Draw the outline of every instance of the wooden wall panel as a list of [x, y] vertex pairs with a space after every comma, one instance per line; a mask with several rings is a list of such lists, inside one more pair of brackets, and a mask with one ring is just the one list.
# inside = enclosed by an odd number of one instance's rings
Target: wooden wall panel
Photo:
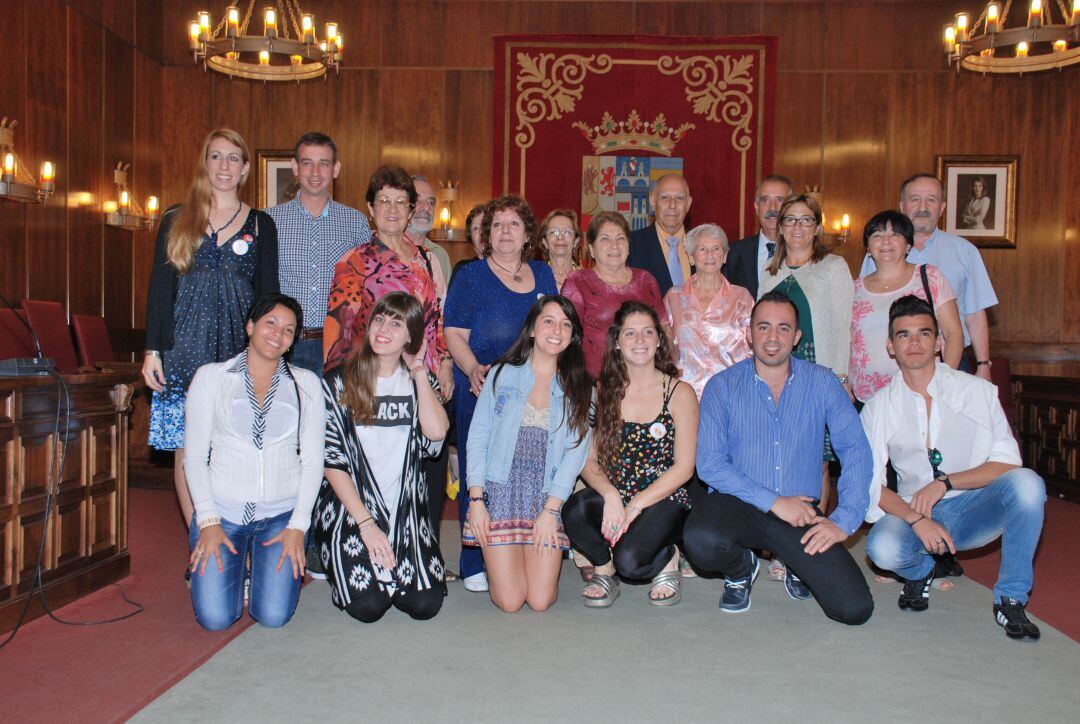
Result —
[[[132, 194], [142, 203], [146, 196], [137, 185], [139, 169], [134, 167], [134, 112], [135, 102], [134, 73], [134, 53], [131, 47], [123, 43], [120, 38], [107, 29], [104, 34], [105, 39], [104, 132], [104, 155], [107, 190], [107, 198], [116, 199], [111, 170], [120, 162], [133, 165], [128, 175], [128, 184]], [[104, 299], [104, 316], [109, 323], [115, 326], [130, 327], [132, 300], [132, 259], [131, 255], [132, 231], [105, 225], [101, 273], [108, 291]]]
[[465, 217], [472, 206], [485, 201], [490, 197], [491, 184], [490, 171], [492, 160], [492, 114], [486, 111], [492, 104], [492, 74], [486, 71], [447, 71], [446, 86], [446, 120], [443, 144], [445, 176], [461, 182], [461, 188], [455, 209], [453, 223], [458, 228], [463, 228]]
[[210, 81], [201, 69], [193, 67], [168, 67], [163, 69], [160, 99], [162, 120], [161, 133], [162, 165], [163, 171], [161, 193], [162, 210], [182, 201], [190, 184], [197, 157], [205, 137], [210, 130], [208, 89]]
[[101, 202], [111, 195], [111, 185], [106, 186], [103, 135], [104, 118], [102, 100], [103, 82], [104, 33], [101, 25], [73, 9], [69, 9], [70, 39], [67, 50], [70, 75], [69, 111], [77, 123], [70, 124], [68, 130], [69, 151], [66, 166], [61, 171], [68, 194], [68, 229], [72, 274], [70, 286], [70, 311], [74, 313], [100, 315], [103, 310], [103, 281], [102, 277], [103, 221], [100, 209]]
[[[42, 161], [49, 158], [56, 163], [67, 158], [67, 90], [68, 84], [67, 47], [67, 6], [58, 0], [42, 0], [26, 4], [27, 16], [26, 50], [28, 57], [35, 59], [34, 80], [26, 85], [26, 104], [21, 139], [17, 138], [19, 152], [36, 178]], [[56, 200], [46, 206], [28, 206], [27, 263], [29, 276], [28, 295], [35, 298], [66, 303], [68, 294], [67, 211], [62, 199], [68, 183], [62, 178], [58, 178]], [[58, 32], [33, 32], [39, 28], [55, 28]]]
[[[762, 33], [779, 37], [778, 70], [803, 72], [823, 70], [825, 65], [824, 55], [826, 31], [826, 2], [808, 3], [762, 3]], [[776, 145], [780, 148], [780, 136]]]
[[[26, 295], [28, 280], [26, 246], [26, 234], [27, 211], [23, 205], [0, 201], [0, 294], [15, 304]], [[26, 73], [20, 71], [22, 64], [0, 74], [0, 117], [18, 121], [15, 131], [15, 141], [16, 149], [24, 159], [31, 159], [25, 152], [26, 123], [25, 108]], [[26, 4], [7, 2], [0, 4], [0, 25], [9, 38], [25, 38]]]
[[702, 36], [719, 35], [759, 34], [762, 21], [762, 8], [759, 2], [704, 3], [698, 2], [642, 2], [634, 4], [634, 24], [636, 33], [663, 35], [697, 35]]
[[1080, 153], [1076, 152], [1075, 139], [1080, 137], [1080, 111], [1073, 92], [1072, 111], [1062, 116], [1062, 138], [1072, 139], [1072, 152], [1064, 154], [1062, 161], [1065, 167], [1062, 177], [1062, 182], [1058, 188], [1059, 204], [1064, 210], [1063, 288], [1070, 296], [1068, 302], [1061, 305], [1063, 318], [1061, 340], [1067, 342], [1080, 342], [1080, 304], [1075, 304], [1075, 296], [1080, 287], [1080, 203], [1077, 203], [1076, 192], [1080, 187]]
[[379, 96], [381, 152], [380, 163], [401, 165], [410, 172], [439, 177], [442, 173], [442, 154], [444, 107], [444, 87], [445, 73], [439, 70], [389, 69], [380, 72], [380, 91]]
[[823, 73], [793, 73], [779, 72], [777, 76], [775, 124], [775, 133], [777, 141], [782, 138], [785, 142], [776, 144], [773, 167], [774, 172], [790, 176], [798, 190], [822, 183], [823, 157], [822, 141], [824, 114], [820, 111], [825, 90], [825, 77]]
[[[159, 203], [164, 203], [162, 178], [163, 156], [159, 132], [162, 125], [162, 107], [159, 101], [162, 87], [162, 69], [159, 63], [148, 56], [136, 52], [135, 57], [134, 85], [135, 100], [133, 152], [134, 188], [141, 204], [151, 194], [159, 196]], [[129, 324], [135, 328], [145, 328], [145, 312], [147, 292], [156, 236], [156, 229], [150, 232], [131, 233], [132, 283], [132, 314]]]

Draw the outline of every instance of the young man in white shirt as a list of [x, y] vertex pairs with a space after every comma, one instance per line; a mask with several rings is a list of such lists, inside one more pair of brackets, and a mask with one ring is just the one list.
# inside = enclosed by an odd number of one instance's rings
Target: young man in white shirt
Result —
[[[901, 371], [865, 405], [861, 418], [874, 455], [874, 477], [867, 521], [873, 523], [867, 542], [868, 556], [879, 567], [895, 572], [906, 581], [897, 605], [903, 610], [926, 611], [934, 568], [934, 554], [979, 548], [1002, 536], [1002, 560], [994, 590], [994, 617], [1012, 639], [1035, 641], [1041, 636], [1038, 627], [1026, 618], [1025, 608], [1033, 579], [1032, 559], [1041, 533], [1046, 492], [1043, 480], [1034, 471], [1022, 467], [1019, 449], [992, 384], [936, 361], [940, 342], [934, 313], [926, 302], [910, 294], [895, 301], [890, 309], [888, 349]], [[898, 475], [897, 492], [885, 486], [885, 464], [890, 460]]]

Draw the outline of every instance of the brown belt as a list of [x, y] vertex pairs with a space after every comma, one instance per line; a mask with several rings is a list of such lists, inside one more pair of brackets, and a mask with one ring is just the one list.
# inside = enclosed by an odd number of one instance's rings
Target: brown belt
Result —
[[299, 336], [303, 340], [319, 340], [323, 339], [323, 328], [304, 328]]

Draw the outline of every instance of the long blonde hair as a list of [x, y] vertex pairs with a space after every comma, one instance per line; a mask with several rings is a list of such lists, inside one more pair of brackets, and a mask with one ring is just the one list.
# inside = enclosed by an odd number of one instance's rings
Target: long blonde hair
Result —
[[[170, 263], [183, 275], [191, 268], [195, 253], [202, 241], [212, 203], [212, 197], [206, 164], [210, 146], [215, 139], [220, 138], [240, 148], [244, 164], [251, 162], [247, 144], [238, 132], [225, 128], [221, 128], [211, 132], [205, 139], [200, 156], [193, 173], [193, 179], [186, 198], [170, 231], [167, 244], [167, 256]], [[248, 174], [243, 174], [237, 190], [243, 187]]]

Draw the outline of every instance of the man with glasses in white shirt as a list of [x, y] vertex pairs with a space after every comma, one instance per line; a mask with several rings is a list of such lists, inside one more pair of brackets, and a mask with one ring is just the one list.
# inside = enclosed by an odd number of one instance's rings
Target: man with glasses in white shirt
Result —
[[[940, 335], [929, 303], [910, 294], [895, 301], [890, 308], [888, 351], [896, 360], [900, 373], [869, 399], [860, 416], [874, 455], [874, 473], [867, 521], [873, 523], [867, 542], [868, 557], [878, 566], [896, 573], [905, 580], [898, 604], [902, 610], [923, 611], [929, 607], [929, 593], [934, 575], [934, 554], [976, 549], [1002, 537], [1002, 553], [998, 579], [993, 590], [995, 620], [1013, 640], [1038, 641], [1040, 629], [1026, 617], [1025, 609], [1033, 580], [1033, 556], [1041, 534], [1046, 496], [1044, 481], [1033, 471], [1022, 467], [1019, 449], [992, 384], [937, 361]], [[890, 460], [898, 475], [897, 492], [886, 487], [885, 466]]]

